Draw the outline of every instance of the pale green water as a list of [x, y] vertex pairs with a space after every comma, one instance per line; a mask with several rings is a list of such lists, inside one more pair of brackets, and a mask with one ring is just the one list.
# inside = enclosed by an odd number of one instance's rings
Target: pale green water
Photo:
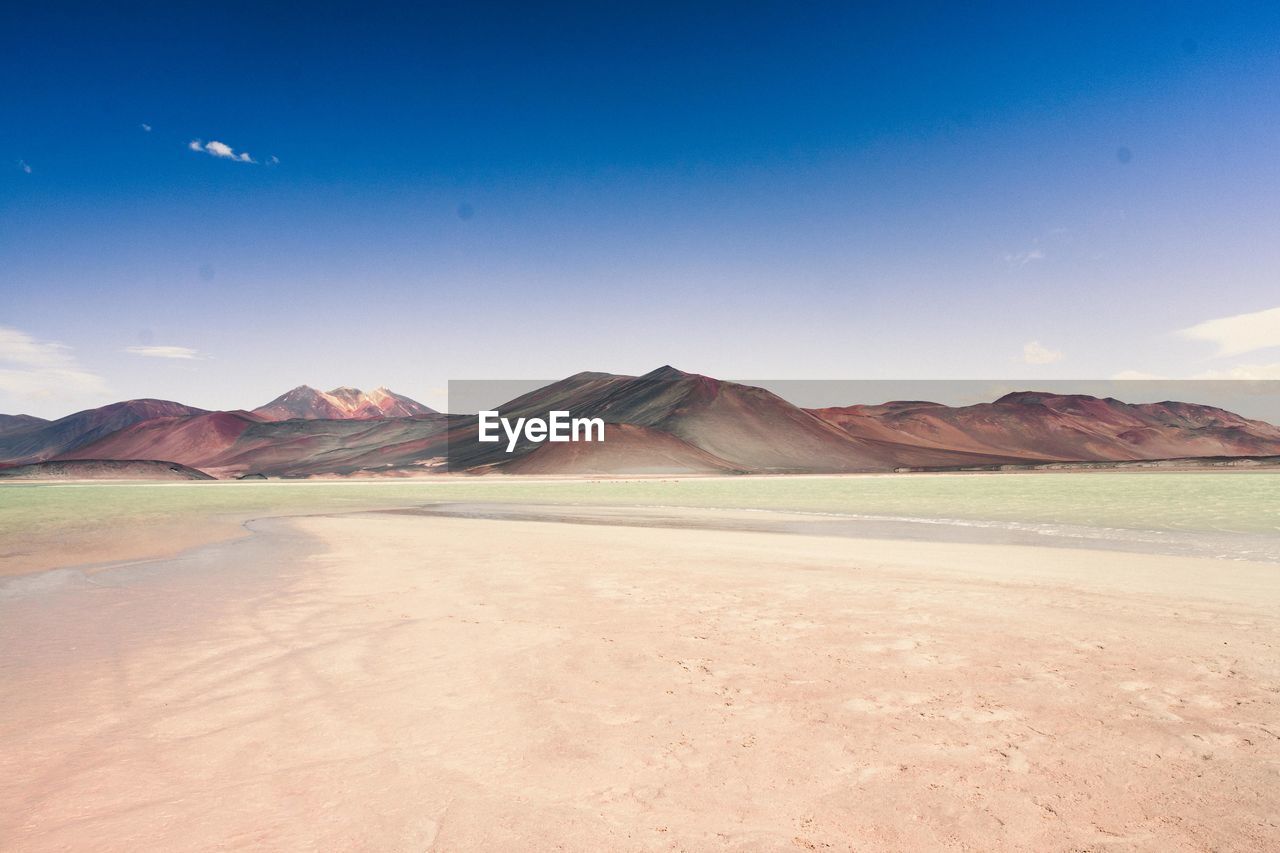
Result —
[[819, 478], [751, 477], [709, 480], [585, 481], [522, 481], [506, 479], [383, 481], [312, 483], [92, 484], [0, 485], [0, 538], [61, 529], [100, 528], [120, 521], [227, 513], [305, 513], [454, 501], [550, 504], [672, 506], [784, 510], [933, 521], [1012, 523], [1195, 533], [1280, 535], [1280, 473], [1124, 473], [1090, 472], [1022, 475], [834, 477]]

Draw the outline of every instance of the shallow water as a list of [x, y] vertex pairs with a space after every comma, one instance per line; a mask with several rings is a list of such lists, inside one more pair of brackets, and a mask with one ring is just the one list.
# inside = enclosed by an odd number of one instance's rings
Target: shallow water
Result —
[[558, 481], [491, 478], [397, 481], [0, 485], [0, 544], [17, 538], [159, 520], [217, 515], [271, 515], [424, 506], [453, 502], [594, 506], [692, 507], [803, 512], [928, 538], [947, 537], [1078, 545], [1280, 562], [1280, 472], [1077, 472], [1067, 473], [813, 477], [760, 477], [610, 481]]

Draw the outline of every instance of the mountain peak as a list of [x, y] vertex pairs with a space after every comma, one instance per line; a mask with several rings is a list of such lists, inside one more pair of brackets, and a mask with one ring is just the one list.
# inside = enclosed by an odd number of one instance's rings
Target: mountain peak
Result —
[[403, 417], [435, 413], [429, 407], [391, 391], [384, 386], [367, 393], [351, 386], [339, 386], [324, 393], [306, 385], [301, 385], [254, 410], [253, 414], [267, 420], [313, 419], [334, 420]]
[[680, 370], [670, 365], [664, 365], [640, 377], [644, 379], [671, 381], [693, 377], [696, 374], [691, 374]]
[[1028, 391], [1015, 391], [1004, 395], [994, 401], [995, 405], [1007, 404], [1012, 405], [1040, 405], [1047, 399], [1062, 396], [1046, 392]]

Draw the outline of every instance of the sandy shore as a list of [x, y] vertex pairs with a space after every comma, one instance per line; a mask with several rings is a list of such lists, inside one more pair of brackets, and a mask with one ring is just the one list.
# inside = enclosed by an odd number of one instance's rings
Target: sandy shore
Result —
[[0, 848], [24, 850], [512, 850], [1126, 850], [1276, 849], [1280, 837], [1280, 574], [1273, 565], [1081, 550], [365, 513], [256, 522], [257, 535], [161, 562], [99, 572], [32, 575], [0, 596]]
[[128, 522], [115, 528], [104, 527], [86, 530], [71, 530], [7, 541], [0, 545], [0, 578], [73, 566], [107, 566], [119, 562], [175, 556], [185, 551], [213, 542], [233, 539], [247, 535], [244, 525], [248, 518], [184, 519], [155, 522]]

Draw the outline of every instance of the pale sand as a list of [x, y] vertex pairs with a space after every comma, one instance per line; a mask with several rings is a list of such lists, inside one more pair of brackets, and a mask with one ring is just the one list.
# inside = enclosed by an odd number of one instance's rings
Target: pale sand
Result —
[[110, 571], [55, 591], [0, 602], [0, 848], [23, 850], [931, 850], [1259, 850], [1280, 848], [1280, 572], [1272, 565], [1062, 549], [366, 514], [259, 522], [263, 535], [219, 546], [170, 565]]

